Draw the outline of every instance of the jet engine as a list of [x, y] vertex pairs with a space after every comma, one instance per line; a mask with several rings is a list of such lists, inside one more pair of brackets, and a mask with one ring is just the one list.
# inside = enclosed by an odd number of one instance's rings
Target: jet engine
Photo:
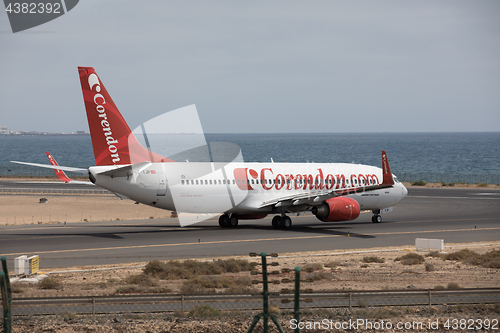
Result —
[[317, 218], [323, 222], [336, 222], [352, 220], [356, 219], [360, 213], [360, 208], [359, 203], [355, 200], [351, 198], [347, 197], [335, 197], [325, 201], [319, 205], [312, 208], [312, 212]]

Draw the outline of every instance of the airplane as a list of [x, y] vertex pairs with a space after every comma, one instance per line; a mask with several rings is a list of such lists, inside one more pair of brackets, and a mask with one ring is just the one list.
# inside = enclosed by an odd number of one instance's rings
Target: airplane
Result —
[[386, 151], [382, 151], [382, 168], [365, 165], [341, 163], [288, 163], [202, 162], [176, 161], [153, 152], [141, 145], [114, 103], [93, 67], [78, 67], [96, 165], [85, 169], [12, 161], [10, 162], [76, 172], [87, 173], [91, 182], [116, 194], [147, 205], [181, 213], [208, 214], [220, 214], [219, 225], [223, 228], [235, 228], [240, 220], [265, 218], [268, 214], [275, 214], [271, 225], [276, 229], [291, 229], [292, 221], [289, 215], [310, 212], [323, 222], [349, 221], [358, 218], [362, 209], [373, 212], [372, 223], [382, 223], [381, 214], [392, 211], [392, 207], [407, 195], [407, 189], [391, 172]]
[[[60, 169], [54, 169], [57, 178], [64, 183], [73, 184], [96, 185], [91, 182], [89, 181], [77, 181], [72, 179], [68, 177], [64, 171]], [[48, 152], [46, 152], [47, 157], [52, 166], [59, 166], [57, 162], [52, 155]]]

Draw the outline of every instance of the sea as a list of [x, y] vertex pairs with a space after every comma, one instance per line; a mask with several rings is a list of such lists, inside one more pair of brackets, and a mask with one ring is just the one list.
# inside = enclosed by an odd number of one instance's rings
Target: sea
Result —
[[[500, 182], [500, 132], [450, 132], [445, 133], [285, 133], [277, 134], [255, 133], [221, 134], [213, 133], [204, 135], [207, 142], [228, 142], [239, 146], [244, 162], [282, 162], [292, 163], [297, 162], [351, 163], [381, 166], [381, 150], [387, 151], [392, 172], [402, 178], [406, 175], [420, 175], [420, 179], [427, 175], [469, 175], [467, 182], [481, 182], [484, 176], [491, 183]], [[0, 175], [13, 175], [17, 173], [39, 175], [51, 175], [51, 171], [30, 167], [20, 167], [9, 162], [10, 160], [47, 164], [46, 151], [50, 152], [60, 165], [86, 168], [95, 164], [90, 135], [9, 135], [0, 137]], [[443, 178], [457, 182], [461, 177], [455, 178]], [[469, 177], [476, 174], [476, 178]]]

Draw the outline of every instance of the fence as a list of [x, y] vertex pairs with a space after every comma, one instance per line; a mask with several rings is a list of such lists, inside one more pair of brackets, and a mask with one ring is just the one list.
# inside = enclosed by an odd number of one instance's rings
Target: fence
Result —
[[62, 194], [67, 195], [71, 194], [76, 195], [88, 195], [92, 194], [99, 195], [110, 195], [114, 193], [104, 189], [97, 189], [98, 187], [94, 186], [95, 189], [62, 189], [40, 188], [0, 188], [0, 194]]
[[[146, 295], [128, 295], [94, 296], [28, 298], [14, 297], [12, 303], [14, 316], [59, 314], [60, 313], [87, 314], [144, 313], [189, 311], [198, 305], [208, 305], [216, 309], [224, 311], [243, 311], [254, 312], [262, 309], [262, 295], [237, 294], [187, 295], [170, 294], [160, 295], [144, 294]], [[473, 288], [471, 289], [443, 290], [399, 290], [377, 291], [343, 291], [321, 292], [302, 294], [300, 304], [301, 312], [313, 309], [371, 307], [404, 306], [427, 306], [447, 304], [487, 304], [500, 302], [500, 288]], [[294, 297], [293, 293], [270, 293], [270, 304], [285, 314], [291, 314], [294, 306], [293, 301]]]
[[[55, 173], [52, 169], [35, 167], [31, 166], [15, 164], [4, 166], [0, 166], [0, 176], [4, 176], [39, 177], [55, 177]], [[72, 178], [86, 176], [80, 173], [69, 172], [65, 172], [68, 176]], [[81, 168], [87, 168], [86, 166]]]
[[481, 183], [496, 184], [500, 184], [500, 174], [484, 173], [472, 173], [468, 174], [460, 173], [445, 173], [423, 172], [396, 172], [395, 174], [400, 181], [408, 182], [417, 181], [424, 181], [430, 183], [440, 182], [449, 183], [459, 183], [472, 184]]

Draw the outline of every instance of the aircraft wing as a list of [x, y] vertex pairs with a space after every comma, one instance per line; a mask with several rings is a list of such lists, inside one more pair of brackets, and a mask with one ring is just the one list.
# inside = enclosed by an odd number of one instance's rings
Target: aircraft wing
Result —
[[52, 169], [59, 170], [68, 171], [77, 173], [88, 174], [88, 170], [87, 169], [71, 167], [58, 166], [43, 164], [33, 163], [14, 161], [9, 161], [12, 163], [26, 165], [39, 167]]
[[386, 152], [382, 150], [382, 159], [383, 181], [381, 184], [354, 187], [328, 190], [319, 190], [286, 196], [263, 202], [259, 207], [260, 208], [268, 206], [273, 206], [277, 207], [307, 204], [311, 204], [320, 203], [328, 199], [335, 197], [371, 191], [393, 187], [394, 183]]

